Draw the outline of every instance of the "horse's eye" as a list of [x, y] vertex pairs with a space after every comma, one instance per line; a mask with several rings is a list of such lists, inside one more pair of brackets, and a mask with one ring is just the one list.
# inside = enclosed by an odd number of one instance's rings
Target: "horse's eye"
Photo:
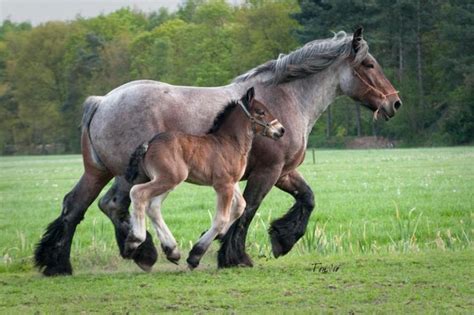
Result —
[[366, 64], [364, 64], [365, 67], [373, 69], [371, 68], [374, 68], [374, 64], [370, 63]]
[[264, 116], [265, 114], [266, 113], [262, 110], [261, 109], [257, 109], [256, 112], [259, 116], [260, 115]]

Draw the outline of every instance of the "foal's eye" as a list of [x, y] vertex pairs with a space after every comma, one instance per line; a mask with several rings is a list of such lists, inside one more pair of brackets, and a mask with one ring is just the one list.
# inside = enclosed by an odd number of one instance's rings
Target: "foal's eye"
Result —
[[259, 115], [260, 115], [264, 116], [265, 114], [265, 112], [264, 111], [260, 109], [256, 109], [256, 113]]
[[374, 68], [374, 64], [370, 63], [366, 63], [368, 64], [364, 64], [365, 67], [373, 69]]

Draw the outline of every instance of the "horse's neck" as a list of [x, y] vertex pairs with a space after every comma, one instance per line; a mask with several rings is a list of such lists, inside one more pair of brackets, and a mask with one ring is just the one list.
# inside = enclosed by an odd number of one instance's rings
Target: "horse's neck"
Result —
[[242, 154], [247, 154], [250, 150], [254, 134], [251, 128], [252, 128], [250, 120], [246, 116], [241, 108], [237, 107], [229, 115], [220, 127], [215, 133], [215, 137], [219, 139], [225, 139], [226, 143], [230, 143], [237, 150]]
[[308, 76], [308, 77], [287, 83], [283, 88], [286, 89], [288, 94], [293, 96], [297, 104], [295, 104], [301, 111], [305, 120], [306, 132], [306, 136], [308, 136], [316, 121], [335, 99], [338, 95], [339, 85], [339, 75], [340, 65], [334, 65], [316, 74]]

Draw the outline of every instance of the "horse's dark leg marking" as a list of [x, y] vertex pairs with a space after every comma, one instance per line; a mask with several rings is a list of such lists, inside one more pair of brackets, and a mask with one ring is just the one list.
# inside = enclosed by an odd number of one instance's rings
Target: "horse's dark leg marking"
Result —
[[284, 216], [272, 222], [269, 232], [271, 240], [273, 255], [277, 257], [287, 254], [298, 240], [304, 235], [310, 216], [315, 206], [314, 199], [314, 195], [311, 189], [300, 174], [295, 169], [293, 171], [279, 179], [276, 186], [282, 190], [292, 195], [296, 200], [294, 204]]
[[275, 183], [280, 175], [281, 169], [279, 165], [271, 169], [267, 169], [262, 172], [250, 174], [243, 196], [247, 204], [244, 212], [240, 218], [234, 222], [225, 235], [220, 239], [221, 243], [221, 247], [218, 253], [218, 267], [223, 268], [239, 266], [244, 266], [253, 267], [252, 261], [245, 250], [245, 244], [248, 228], [255, 214], [263, 199]]
[[99, 200], [99, 207], [110, 219], [114, 225], [116, 239], [122, 258], [131, 258], [138, 266], [146, 271], [150, 269], [158, 259], [158, 253], [153, 243], [151, 234], [147, 231], [146, 239], [138, 248], [131, 252], [127, 253], [125, 251], [125, 241], [129, 233], [130, 225], [130, 215], [129, 211], [130, 201], [129, 193], [130, 189], [130, 185], [121, 177], [116, 179], [112, 186], [104, 196]]
[[61, 214], [57, 219], [50, 223], [35, 250], [35, 264], [46, 276], [63, 275], [68, 275], [72, 274], [72, 267], [70, 261], [70, 257], [71, 243], [77, 226], [83, 218], [87, 209], [97, 196], [112, 176], [107, 172], [101, 172], [97, 171], [92, 173], [84, 173], [79, 181], [76, 185], [63, 199], [63, 206]]

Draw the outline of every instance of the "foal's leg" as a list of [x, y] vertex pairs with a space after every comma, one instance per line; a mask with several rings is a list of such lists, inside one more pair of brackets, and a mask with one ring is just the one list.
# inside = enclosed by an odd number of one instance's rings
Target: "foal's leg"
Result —
[[233, 194], [234, 188], [233, 184], [227, 184], [214, 187], [217, 194], [217, 210], [211, 227], [208, 231], [204, 233], [198, 241], [193, 247], [189, 254], [187, 261], [189, 268], [193, 269], [197, 267], [202, 257], [209, 247], [216, 236], [222, 233], [228, 224], [230, 217], [230, 210], [232, 203]]
[[168, 260], [176, 264], [177, 264], [180, 259], [180, 253], [175, 239], [165, 222], [162, 216], [161, 210], [161, 206], [163, 202], [167, 196], [169, 192], [167, 192], [159, 196], [153, 198], [148, 209], [147, 208], [147, 213], [153, 224], [155, 228], [158, 237], [161, 243], [162, 249], [166, 255]]
[[112, 186], [100, 200], [98, 204], [101, 211], [108, 216], [114, 225], [116, 239], [121, 256], [125, 258], [132, 258], [139, 267], [145, 270], [149, 270], [154, 264], [157, 261], [158, 253], [153, 243], [151, 234], [147, 232], [146, 239], [133, 253], [129, 253], [128, 257], [124, 252], [125, 242], [130, 229], [130, 215], [128, 209], [130, 205], [130, 191], [131, 185], [122, 177], [116, 177]]
[[234, 192], [231, 209], [230, 215], [230, 219], [223, 232], [218, 235], [218, 239], [221, 239], [225, 234], [233, 223], [242, 215], [245, 209], [246, 203], [240, 191], [240, 188], [238, 183], [237, 182], [234, 186]]
[[282, 165], [274, 165], [270, 168], [264, 168], [263, 166], [249, 176], [246, 187], [244, 191], [244, 197], [247, 204], [244, 212], [240, 218], [235, 221], [221, 240], [222, 245], [218, 253], [218, 267], [221, 268], [239, 266], [253, 266], [252, 262], [245, 250], [245, 243], [249, 226], [255, 214], [263, 199], [270, 190], [280, 176]]
[[141, 244], [145, 241], [146, 237], [145, 214], [147, 209], [150, 205], [150, 202], [153, 197], [162, 195], [175, 187], [183, 179], [170, 183], [164, 183], [158, 178], [156, 178], [151, 181], [143, 184], [139, 184], [132, 187], [130, 194], [133, 210], [131, 217], [131, 229], [125, 243], [125, 248], [124, 250], [127, 255], [134, 252], [139, 246]]

